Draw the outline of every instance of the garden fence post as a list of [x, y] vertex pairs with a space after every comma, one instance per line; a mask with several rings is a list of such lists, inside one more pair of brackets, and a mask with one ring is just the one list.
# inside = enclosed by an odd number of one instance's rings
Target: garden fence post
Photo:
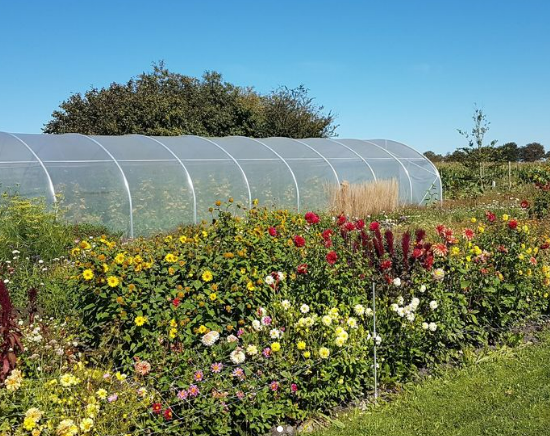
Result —
[[373, 280], [372, 287], [372, 298], [373, 320], [373, 328], [374, 350], [374, 360], [373, 364], [374, 368], [374, 392], [375, 404], [378, 398], [377, 375], [377, 342], [376, 319], [376, 301], [375, 303], [376, 296], [375, 287], [375, 283]]

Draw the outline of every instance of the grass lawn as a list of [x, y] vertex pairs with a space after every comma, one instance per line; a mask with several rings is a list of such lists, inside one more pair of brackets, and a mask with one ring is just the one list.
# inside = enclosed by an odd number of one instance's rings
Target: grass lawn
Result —
[[541, 342], [509, 353], [495, 355], [488, 361], [459, 370], [450, 370], [444, 375], [410, 387], [392, 401], [363, 412], [355, 412], [339, 421], [346, 427], [341, 428], [334, 426], [328, 430], [317, 433], [318, 436], [354, 435], [398, 436], [435, 436], [458, 435], [470, 436], [491, 435], [499, 436], [516, 435], [528, 435], [539, 436], [550, 435], [550, 331], [541, 334]]

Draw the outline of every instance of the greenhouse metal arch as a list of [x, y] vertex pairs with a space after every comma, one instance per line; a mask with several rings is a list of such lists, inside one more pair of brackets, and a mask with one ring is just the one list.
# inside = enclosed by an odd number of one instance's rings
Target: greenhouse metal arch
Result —
[[439, 172], [427, 158], [409, 146], [392, 140], [378, 139], [369, 140], [328, 138], [293, 139], [289, 138], [205, 137], [191, 135], [155, 137], [143, 135], [101, 136], [74, 134], [51, 135], [45, 134], [17, 134], [0, 132], [0, 186], [3, 190], [11, 188], [26, 196], [42, 196], [52, 203], [61, 201], [71, 221], [106, 225], [131, 237], [170, 229], [182, 223], [196, 223], [208, 217], [208, 209], [217, 200], [231, 197], [240, 204], [250, 207], [254, 198], [264, 204], [300, 211], [325, 207], [327, 200], [324, 185], [339, 185], [343, 182], [356, 183], [394, 179], [398, 181], [400, 203], [423, 204], [429, 199], [442, 200], [442, 190]]

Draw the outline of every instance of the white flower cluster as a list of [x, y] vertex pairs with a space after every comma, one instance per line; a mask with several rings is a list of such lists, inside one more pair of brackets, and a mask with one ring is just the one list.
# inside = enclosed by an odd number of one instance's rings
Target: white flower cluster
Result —
[[[274, 277], [275, 273], [273, 274], [267, 275], [264, 280], [266, 284], [270, 286], [274, 284], [275, 283], [275, 279]], [[285, 278], [285, 273], [280, 271], [276, 273], [278, 281], [283, 281]]]
[[437, 329], [437, 324], [433, 322], [427, 323], [429, 322], [423, 322], [422, 324], [422, 328], [425, 330], [430, 330], [428, 331], [435, 332]]
[[373, 315], [373, 311], [370, 307], [366, 308], [362, 305], [360, 304], [358, 304], [354, 306], [354, 311], [357, 316], [361, 316], [365, 315], [369, 317], [370, 317]]
[[35, 326], [31, 331], [26, 337], [26, 339], [30, 342], [35, 342], [37, 343], [42, 341], [43, 337], [41, 333], [41, 329], [40, 326]]
[[416, 316], [415, 313], [421, 301], [418, 298], [414, 297], [408, 305], [404, 305], [404, 299], [401, 295], [397, 300], [397, 303], [393, 303], [390, 307], [393, 311], [397, 313], [401, 317], [406, 317], [407, 321], [413, 322]]

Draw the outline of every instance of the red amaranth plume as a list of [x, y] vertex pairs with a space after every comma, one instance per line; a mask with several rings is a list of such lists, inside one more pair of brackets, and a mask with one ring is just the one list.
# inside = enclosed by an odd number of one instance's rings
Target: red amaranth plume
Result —
[[0, 315], [1, 313], [0, 320], [0, 328], [7, 327], [10, 322], [13, 311], [13, 307], [9, 293], [5, 284], [1, 279], [0, 281], [0, 302], [1, 310]]
[[376, 253], [379, 258], [383, 256], [384, 252], [383, 244], [382, 243], [380, 239], [376, 238], [373, 239], [373, 244]]
[[0, 319], [0, 337], [2, 337], [2, 344], [0, 347], [0, 382], [5, 380], [10, 373], [16, 366], [16, 352], [23, 352], [23, 347], [21, 341], [21, 333], [16, 324], [13, 314], [13, 307], [8, 290], [4, 282], [0, 279], [0, 304], [1, 308]]
[[426, 234], [427, 233], [423, 230], [421, 229], [417, 229], [415, 234], [416, 238], [416, 244], [420, 244], [423, 240]]

